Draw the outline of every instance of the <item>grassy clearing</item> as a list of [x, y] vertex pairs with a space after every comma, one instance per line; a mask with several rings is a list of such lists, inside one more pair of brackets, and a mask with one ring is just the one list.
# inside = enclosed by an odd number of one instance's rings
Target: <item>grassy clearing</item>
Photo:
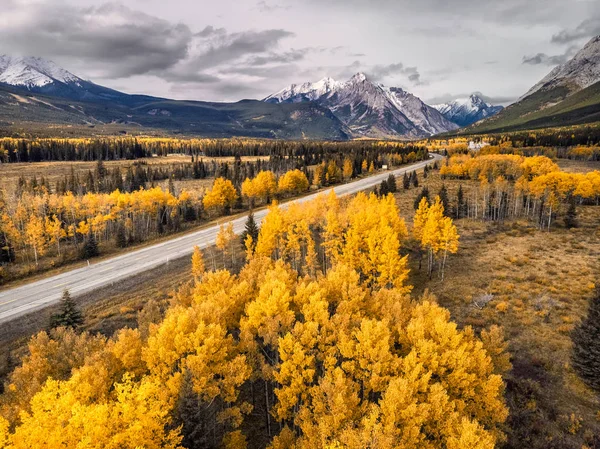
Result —
[[[29, 181], [35, 175], [39, 181], [44, 176], [53, 187], [58, 180], [70, 175], [72, 169], [81, 177], [85, 176], [88, 171], [94, 171], [97, 165], [95, 161], [70, 161], [66, 162], [45, 162], [0, 164], [0, 188], [11, 193], [16, 186], [18, 178], [22, 176]], [[182, 164], [189, 164], [191, 160], [190, 156], [173, 154], [165, 157], [145, 158], [133, 160], [104, 161], [105, 168], [112, 170], [117, 167], [121, 168], [122, 173], [137, 163], [150, 165], [154, 168], [166, 168], [170, 166]], [[187, 180], [175, 182], [176, 187], [191, 190], [196, 184], [208, 185], [212, 184], [212, 179], [203, 180]], [[234, 157], [221, 157], [215, 158], [203, 157], [204, 162], [215, 161], [219, 163], [234, 162]], [[264, 156], [257, 157], [245, 156], [241, 158], [243, 162], [250, 162], [260, 160], [269, 160]]]

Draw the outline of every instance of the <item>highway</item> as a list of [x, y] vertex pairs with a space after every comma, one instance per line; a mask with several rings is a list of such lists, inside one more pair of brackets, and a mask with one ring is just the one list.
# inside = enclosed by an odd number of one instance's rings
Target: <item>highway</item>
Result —
[[[122, 280], [185, 256], [191, 255], [194, 246], [205, 248], [213, 244], [219, 229], [217, 225], [191, 233], [107, 259], [79, 268], [8, 290], [0, 291], [0, 323], [11, 321], [30, 313], [56, 303], [60, 300], [64, 290], [68, 289], [73, 297], [104, 287], [109, 286]], [[334, 187], [333, 189], [338, 196], [350, 195], [377, 186], [392, 173], [396, 176], [401, 176], [405, 173], [422, 168], [435, 160], [442, 160], [441, 156], [433, 153], [430, 159], [413, 164]], [[302, 203], [312, 200], [323, 191], [281, 204], [282, 209], [293, 203]], [[244, 230], [246, 216], [232, 220], [235, 232], [239, 234]], [[255, 219], [259, 224], [268, 212], [266, 208], [255, 212]], [[228, 222], [227, 217], [223, 217], [222, 222]]]

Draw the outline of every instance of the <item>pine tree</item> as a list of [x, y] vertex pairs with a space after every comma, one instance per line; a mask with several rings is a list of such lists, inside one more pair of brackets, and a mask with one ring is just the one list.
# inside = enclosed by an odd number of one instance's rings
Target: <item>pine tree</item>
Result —
[[419, 187], [418, 176], [416, 172], [414, 170], [412, 173], [412, 183], [415, 188], [418, 187]]
[[569, 200], [569, 206], [567, 210], [566, 214], [564, 218], [564, 223], [567, 228], [574, 228], [578, 227], [577, 212], [575, 201], [572, 197]]
[[386, 180], [383, 180], [380, 185], [378, 192], [376, 192], [377, 195], [382, 197], [387, 195], [389, 192], [389, 188], [388, 184]]
[[585, 383], [595, 390], [600, 392], [600, 284], [596, 289], [594, 297], [591, 299], [587, 316], [574, 332], [572, 337], [573, 343], [573, 366]]
[[428, 166], [425, 166], [423, 172], [423, 179], [426, 179], [427, 178], [429, 169]]
[[127, 241], [125, 229], [123, 225], [119, 225], [116, 230], [115, 235], [115, 242], [117, 247], [120, 248], [125, 248], [127, 245]]
[[423, 187], [421, 191], [417, 197], [415, 198], [414, 205], [414, 209], [417, 210], [422, 199], [425, 198], [429, 203], [429, 192], [427, 187]]
[[99, 250], [97, 242], [94, 234], [90, 231], [88, 234], [83, 246], [81, 255], [82, 259], [88, 259], [99, 256]]
[[446, 186], [443, 184], [438, 194], [439, 197], [442, 205], [443, 205], [444, 209], [444, 215], [446, 216], [450, 216], [450, 211], [448, 194]]
[[50, 326], [51, 328], [62, 327], [78, 328], [80, 326], [85, 322], [82, 314], [75, 302], [71, 297], [69, 291], [65, 288], [60, 305], [60, 312], [57, 314], [52, 316]]
[[245, 229], [241, 235], [241, 239], [242, 245], [244, 245], [248, 236], [252, 237], [253, 246], [255, 246], [258, 239], [259, 229], [254, 218], [253, 212], [249, 213], [245, 226]]
[[408, 190], [410, 187], [410, 181], [411, 181], [407, 173], [408, 172], [405, 172], [403, 178], [403, 188], [404, 190]]
[[466, 204], [464, 198], [464, 192], [463, 194], [462, 183], [459, 187], [457, 194], [457, 203], [456, 207], [455, 216], [458, 220], [459, 219], [464, 215]]
[[390, 193], [396, 193], [397, 191], [397, 187], [395, 175], [391, 174], [388, 177], [387, 182], [387, 186]]

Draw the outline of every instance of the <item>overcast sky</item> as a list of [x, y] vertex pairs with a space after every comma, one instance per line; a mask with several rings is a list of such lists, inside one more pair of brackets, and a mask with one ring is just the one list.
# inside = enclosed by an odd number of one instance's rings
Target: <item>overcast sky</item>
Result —
[[0, 53], [46, 57], [79, 76], [128, 93], [141, 93], [180, 99], [232, 101], [248, 98], [262, 98], [294, 82], [315, 81], [326, 75], [343, 81], [360, 70], [384, 85], [403, 87], [431, 104], [480, 91], [493, 102], [505, 104], [517, 99], [557, 64], [568, 58], [594, 35], [600, 34], [600, 0], [164, 0], [124, 0], [109, 3], [96, 0], [0, 0]]

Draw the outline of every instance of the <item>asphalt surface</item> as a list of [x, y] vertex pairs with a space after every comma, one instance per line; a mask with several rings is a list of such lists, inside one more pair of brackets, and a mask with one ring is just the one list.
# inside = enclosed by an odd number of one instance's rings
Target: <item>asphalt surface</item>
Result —
[[[136, 250], [57, 275], [11, 289], [0, 292], [0, 323], [11, 321], [59, 301], [65, 289], [68, 289], [73, 297], [103, 287], [109, 286], [122, 280], [171, 261], [192, 254], [194, 245], [204, 249], [214, 243], [219, 229], [219, 225], [204, 229]], [[421, 168], [437, 159], [442, 159], [439, 155], [433, 154], [431, 159], [406, 166], [395, 170], [382, 173], [332, 188], [338, 196], [353, 194], [377, 186], [392, 173], [396, 176]], [[281, 204], [282, 209], [293, 203], [302, 203], [313, 200], [320, 192]], [[233, 220], [234, 231], [239, 234], [243, 231], [246, 220], [244, 216]], [[255, 212], [255, 219], [259, 224], [267, 213], [267, 208]], [[222, 220], [229, 222], [225, 216]]]

